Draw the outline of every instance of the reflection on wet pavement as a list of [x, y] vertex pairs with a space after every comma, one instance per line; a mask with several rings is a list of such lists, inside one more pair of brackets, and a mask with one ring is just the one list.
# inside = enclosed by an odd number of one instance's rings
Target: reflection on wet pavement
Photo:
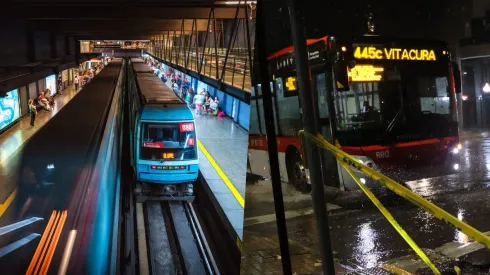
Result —
[[[464, 148], [461, 152], [463, 160], [460, 173], [446, 176], [406, 182], [411, 189], [482, 232], [490, 231], [490, 199], [490, 136], [476, 135], [466, 135], [462, 140]], [[391, 259], [414, 254], [410, 248], [377, 210], [372, 208], [365, 208], [354, 210], [342, 210], [329, 213], [329, 219], [331, 240], [336, 261], [348, 269], [359, 270], [370, 270]], [[472, 241], [464, 234], [454, 229], [426, 212], [408, 203], [400, 206], [388, 206], [389, 210], [398, 222], [422, 249], [436, 249], [449, 242], [467, 244]], [[315, 219], [312, 213], [287, 219], [288, 235], [290, 242], [291, 255], [308, 255], [314, 262], [293, 262], [293, 271], [299, 274], [321, 274], [321, 266], [316, 266], [312, 272], [310, 266], [320, 259]], [[256, 258], [279, 254], [279, 248], [275, 221], [247, 226], [244, 233], [244, 261], [242, 274], [268, 274], [248, 272], [249, 257]], [[246, 198], [247, 205], [245, 212], [246, 219], [257, 218], [269, 214], [274, 214], [273, 198], [269, 180], [247, 185]], [[286, 212], [311, 207], [310, 195], [301, 194], [286, 184], [283, 184]], [[263, 243], [264, 238], [274, 241], [272, 245]], [[280, 272], [280, 260], [275, 259], [279, 266], [274, 272]], [[266, 261], [273, 261], [270, 257]]]

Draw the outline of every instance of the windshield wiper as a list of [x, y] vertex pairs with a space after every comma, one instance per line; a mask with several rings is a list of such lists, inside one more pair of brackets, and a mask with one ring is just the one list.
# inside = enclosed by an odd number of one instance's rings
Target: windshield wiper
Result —
[[402, 109], [401, 107], [399, 110], [386, 129], [384, 133], [387, 134], [385, 133], [391, 132], [391, 131], [395, 125], [398, 120], [399, 115], [400, 116]]
[[398, 112], [397, 112], [395, 116], [390, 122], [388, 126], [378, 139], [381, 142], [389, 132], [391, 132], [394, 127], [398, 121], [398, 117], [399, 118], [402, 111], [402, 107], [401, 106]]

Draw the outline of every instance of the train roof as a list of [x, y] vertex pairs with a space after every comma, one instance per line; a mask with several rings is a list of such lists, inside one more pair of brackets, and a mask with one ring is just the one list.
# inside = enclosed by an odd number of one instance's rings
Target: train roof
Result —
[[162, 107], [168, 107], [168, 105], [187, 105], [181, 98], [177, 96], [173, 90], [160, 80], [157, 76], [153, 74], [143, 73], [136, 73], [136, 79], [138, 86], [138, 90], [141, 97], [142, 103], [145, 105], [158, 105]]
[[144, 63], [132, 63], [133, 69], [136, 74], [143, 73], [153, 73], [153, 71], [150, 66]]
[[131, 58], [131, 62], [134, 63], [144, 63], [143, 59], [138, 57], [139, 58]]

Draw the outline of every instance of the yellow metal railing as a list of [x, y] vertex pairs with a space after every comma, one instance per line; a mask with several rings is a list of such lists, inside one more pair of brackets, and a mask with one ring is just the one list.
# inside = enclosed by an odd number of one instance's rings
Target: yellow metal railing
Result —
[[[302, 139], [306, 138], [310, 140], [318, 146], [331, 152], [337, 159], [340, 163], [353, 178], [360, 188], [369, 198], [397, 231], [402, 237], [435, 274], [441, 274], [440, 272], [421, 249], [417, 245], [396, 221], [394, 218], [369, 189], [363, 184], [355, 173], [353, 169], [360, 171], [368, 177], [381, 184], [403, 198], [423, 209], [438, 219], [444, 221], [477, 242], [490, 249], [490, 237], [480, 231], [465, 223], [436, 205], [430, 202], [388, 177], [360, 162], [348, 154], [344, 152], [337, 147], [329, 143], [324, 137], [319, 134], [314, 135], [302, 130], [299, 135]], [[458, 273], [459, 268], [455, 267], [455, 269]]]

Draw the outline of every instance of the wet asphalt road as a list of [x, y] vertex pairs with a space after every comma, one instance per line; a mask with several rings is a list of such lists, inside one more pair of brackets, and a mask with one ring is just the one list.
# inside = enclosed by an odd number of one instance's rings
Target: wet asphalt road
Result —
[[[486, 134], [479, 136], [473, 134], [461, 139], [463, 145], [461, 170], [458, 174], [410, 182], [406, 183], [411, 189], [482, 232], [490, 231], [490, 137]], [[378, 266], [385, 261], [414, 253], [374, 206], [352, 210], [339, 209], [331, 213], [329, 219], [334, 256], [340, 263], [357, 270], [364, 270]], [[404, 202], [400, 205], [390, 205], [388, 209], [399, 223], [421, 248], [434, 249], [448, 242], [468, 243], [468, 237], [433, 217], [424, 211]], [[307, 249], [319, 259], [315, 217], [310, 214], [303, 215], [295, 213], [297, 217], [287, 218], [289, 239]], [[245, 212], [246, 223], [252, 218], [274, 213], [272, 197], [268, 180], [247, 185], [247, 206]], [[312, 206], [309, 197], [294, 191], [285, 184], [285, 197], [286, 211], [293, 212], [299, 209], [303, 210]], [[275, 221], [245, 226], [245, 250], [252, 251], [253, 247], [247, 247], [247, 232], [273, 238], [277, 235]], [[293, 270], [300, 272], [303, 268], [300, 263], [293, 266]]]

